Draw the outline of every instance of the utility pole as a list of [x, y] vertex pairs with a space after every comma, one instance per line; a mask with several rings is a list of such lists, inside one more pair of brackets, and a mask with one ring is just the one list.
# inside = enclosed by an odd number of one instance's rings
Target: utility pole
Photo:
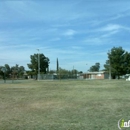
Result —
[[[86, 80], [87, 78], [87, 70], [86, 72]], [[87, 67], [87, 64], [86, 65]]]
[[111, 80], [111, 63], [109, 58], [109, 80]]
[[[110, 56], [109, 57], [109, 80], [111, 80], [111, 63]], [[107, 53], [110, 55], [110, 51]]]
[[59, 72], [59, 66], [58, 57], [57, 59], [56, 68], [57, 72], [57, 76]]
[[38, 53], [38, 82], [40, 79], [40, 58], [39, 49], [37, 49]]
[[74, 65], [73, 67], [73, 80], [74, 78]]

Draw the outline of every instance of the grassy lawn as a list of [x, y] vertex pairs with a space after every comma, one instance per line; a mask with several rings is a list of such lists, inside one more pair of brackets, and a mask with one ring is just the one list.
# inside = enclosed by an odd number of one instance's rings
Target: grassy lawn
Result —
[[37, 81], [16, 82], [12, 83], [0, 84], [0, 130], [118, 130], [117, 124], [118, 120], [122, 118], [126, 119], [130, 119], [130, 83], [122, 80], [111, 80], [113, 81], [105, 80], [91, 80], [85, 81], [41, 81], [37, 82]]

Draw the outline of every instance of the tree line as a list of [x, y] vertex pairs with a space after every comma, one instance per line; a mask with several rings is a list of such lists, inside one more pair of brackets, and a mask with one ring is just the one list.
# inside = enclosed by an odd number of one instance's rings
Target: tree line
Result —
[[[114, 47], [106, 54], [108, 55], [108, 59], [106, 61], [104, 65], [104, 67], [103, 71], [109, 72], [110, 70], [111, 72], [112, 78], [115, 78], [117, 75], [118, 79], [121, 75], [129, 74], [130, 72], [130, 54], [127, 50], [126, 52], [122, 47]], [[41, 64], [40, 68], [40, 72], [47, 73], [49, 72], [49, 58], [44, 56], [43, 54], [40, 54], [40, 66]], [[66, 74], [73, 74], [82, 73], [80, 70], [80, 72], [77, 70], [72, 70], [70, 71], [59, 67], [59, 63], [57, 58], [56, 65], [56, 70], [50, 71], [50, 73], [61, 73], [65, 75]], [[31, 72], [38, 73], [38, 54], [35, 54], [30, 56], [31, 60], [31, 63], [27, 65], [29, 66], [28, 67], [33, 71]], [[88, 71], [91, 72], [100, 71], [100, 63], [98, 62], [96, 63], [94, 64], [96, 65], [92, 65]]]
[[17, 63], [16, 65], [11, 67], [10, 65], [6, 64], [4, 66], [0, 66], [0, 76], [4, 78], [2, 79], [9, 78], [19, 78], [23, 76], [25, 69], [23, 66], [19, 66]]
[[[107, 53], [108, 57], [104, 65], [105, 70], [104, 68], [103, 71], [107, 71], [107, 72], [111, 71], [112, 78], [116, 78], [114, 77], [118, 76], [118, 78], [122, 75], [129, 74], [130, 72], [130, 53], [126, 51], [121, 47], [114, 47]], [[49, 70], [49, 65], [50, 61], [48, 57], [41, 53], [42, 54], [34, 54], [30, 56], [30, 63], [27, 64], [27, 65], [30, 70], [31, 71], [27, 71], [28, 75], [37, 75], [38, 73], [38, 68], [40, 69], [40, 73], [44, 74], [48, 73], [52, 74], [53, 73], [65, 75], [76, 75], [78, 73], [82, 73], [82, 71], [79, 71], [75, 69], [71, 70], [67, 70], [60, 67], [59, 66], [58, 58], [57, 57], [56, 66], [56, 70]], [[17, 75], [19, 77], [23, 75], [25, 70], [25, 68], [16, 64], [16, 65], [11, 67], [7, 64], [3, 65], [5, 66], [0, 66], [0, 75], [4, 75], [4, 71], [3, 73], [2, 68], [6, 68], [6, 72], [5, 72], [7, 77], [11, 76], [12, 75]], [[100, 63], [98, 62], [94, 64], [96, 65], [92, 65], [88, 71], [93, 72], [98, 71], [96, 72], [100, 71]], [[39, 68], [38, 65], [38, 61], [39, 63]]]
[[32, 70], [27, 72], [29, 75], [37, 75], [38, 73], [38, 61], [40, 64], [40, 74], [47, 74], [47, 73], [51, 74], [60, 75], [56, 78], [64, 78], [68, 77], [73, 78], [71, 77], [76, 77], [76, 76], [78, 72], [79, 71], [75, 69], [71, 70], [67, 70], [60, 67], [59, 64], [58, 58], [57, 57], [56, 64], [56, 70], [49, 70], [49, 65], [50, 61], [48, 57], [47, 57], [43, 54], [33, 54], [35, 55], [31, 55], [30, 58], [31, 59], [29, 64], [27, 64], [29, 69]]

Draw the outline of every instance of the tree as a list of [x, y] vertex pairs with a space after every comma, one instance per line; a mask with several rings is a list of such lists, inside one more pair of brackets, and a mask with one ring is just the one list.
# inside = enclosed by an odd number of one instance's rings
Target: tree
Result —
[[55, 70], [51, 70], [50, 69], [49, 74], [53, 74], [57, 72]]
[[11, 70], [11, 75], [12, 73], [13, 77], [17, 76], [17, 78], [22, 77], [24, 73], [25, 69], [23, 66], [18, 67], [20, 66], [17, 64], [14, 66], [12, 66], [10, 70]]
[[25, 69], [23, 66], [21, 66], [18, 68], [19, 76], [23, 76]]
[[[3, 76], [5, 75], [8, 79], [12, 74], [14, 78], [14, 76], [20, 77], [23, 76], [25, 70], [23, 66], [18, 67], [20, 66], [17, 64], [16, 65], [11, 67], [7, 64], [3, 65], [5, 66], [0, 66], [0, 75]], [[2, 68], [5, 68], [6, 72], [5, 70], [5, 74], [2, 70]]]
[[109, 53], [108, 51], [108, 60], [107, 60], [105, 65], [104, 66], [107, 71], [109, 71], [110, 67], [111, 68], [111, 72], [113, 77], [119, 76], [118, 77], [118, 78], [122, 75], [127, 74], [125, 73], [130, 73], [130, 53], [126, 52], [122, 47], [113, 47]]
[[0, 66], [0, 76], [3, 77], [4, 75], [3, 71], [2, 70], [3, 66]]
[[11, 73], [11, 69], [9, 65], [7, 64], [6, 63], [4, 67], [6, 68], [6, 72], [7, 78]]
[[[39, 54], [40, 60], [40, 72], [45, 73], [47, 72], [47, 68], [49, 67], [49, 58], [44, 56], [44, 54]], [[29, 64], [27, 64], [29, 69], [30, 69], [37, 74], [38, 74], [38, 54], [35, 54], [30, 56], [31, 60], [31, 63]]]
[[96, 72], [94, 71], [98, 72], [100, 68], [100, 63], [95, 63], [95, 65], [91, 66], [89, 70], [91, 72]]
[[124, 59], [124, 65], [125, 73], [128, 74], [130, 73], [130, 53], [129, 52], [125, 52]]
[[68, 75], [68, 70], [64, 69], [60, 67], [59, 66], [59, 71], [60, 75]]
[[80, 71], [77, 73], [81, 74], [84, 72]]

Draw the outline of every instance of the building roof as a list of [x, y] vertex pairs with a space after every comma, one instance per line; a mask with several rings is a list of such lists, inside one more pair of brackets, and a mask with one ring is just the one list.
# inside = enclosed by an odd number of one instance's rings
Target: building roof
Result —
[[98, 72], [88, 72], [83, 74], [100, 74], [109, 73], [105, 71], [100, 71]]

